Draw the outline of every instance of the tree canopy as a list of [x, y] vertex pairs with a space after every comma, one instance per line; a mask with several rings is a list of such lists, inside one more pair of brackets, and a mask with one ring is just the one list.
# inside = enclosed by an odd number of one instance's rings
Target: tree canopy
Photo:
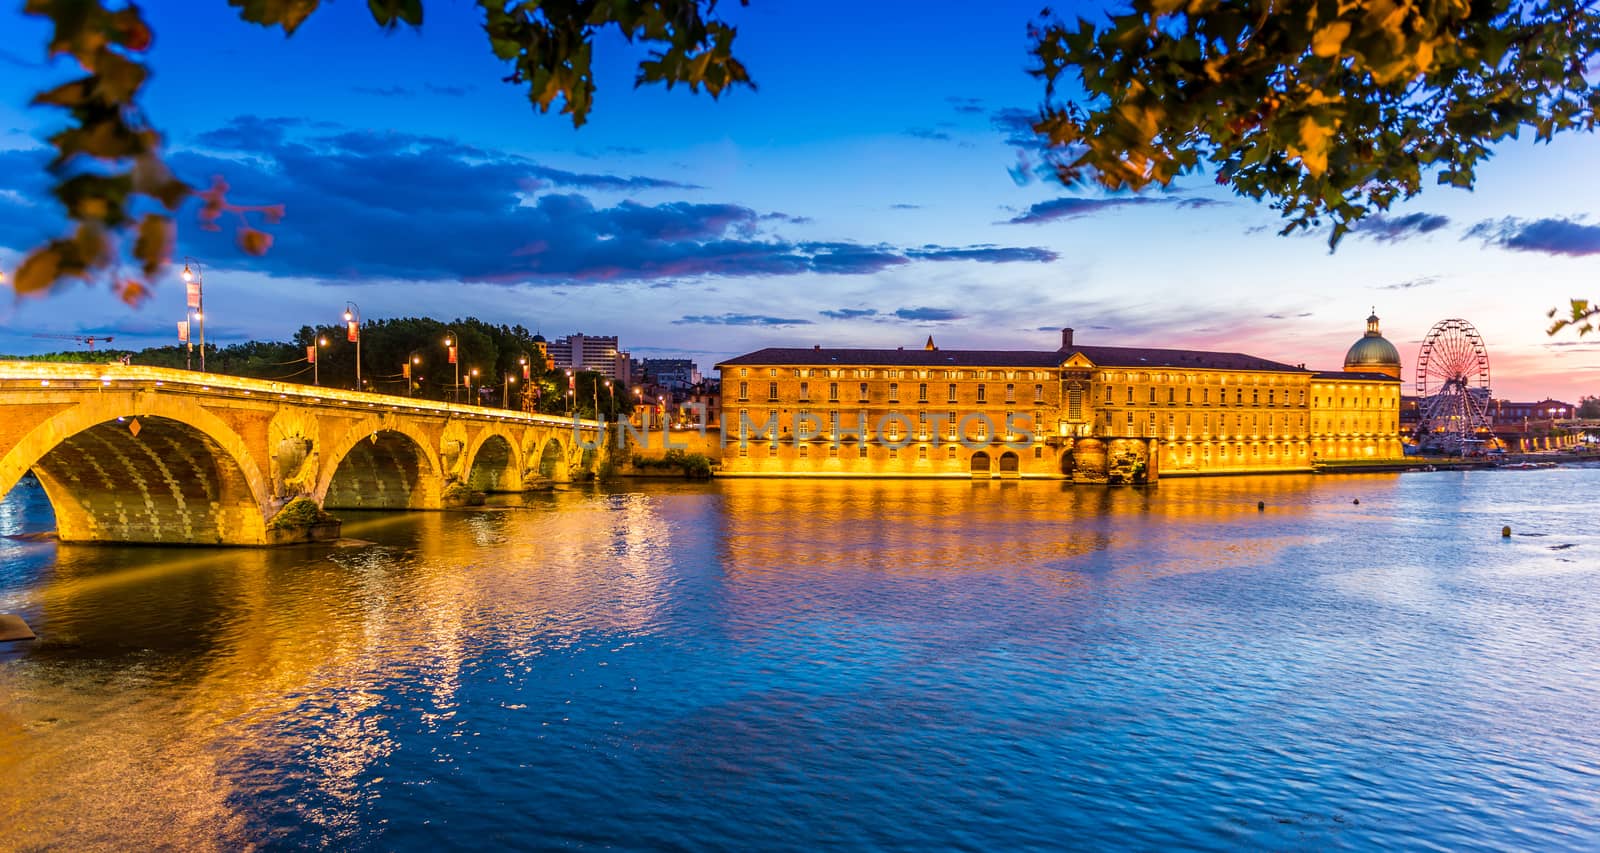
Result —
[[1052, 97], [1072, 77], [1085, 94], [1082, 102], [1046, 103], [1036, 124], [1051, 168], [1067, 184], [1094, 183], [1115, 191], [1163, 184], [1210, 164], [1218, 182], [1256, 200], [1269, 199], [1288, 221], [1283, 233], [1331, 222], [1331, 247], [1362, 217], [1417, 194], [1431, 169], [1438, 184], [1469, 188], [1493, 144], [1529, 131], [1542, 142], [1565, 130], [1593, 130], [1600, 94], [1588, 66], [1600, 52], [1600, 15], [1593, 0], [1422, 0], [1413, 4], [1383, 0], [1136, 0], [1128, 13], [1111, 15], [1103, 26], [1080, 18], [1073, 26], [1049, 19], [1032, 30], [1038, 74]]

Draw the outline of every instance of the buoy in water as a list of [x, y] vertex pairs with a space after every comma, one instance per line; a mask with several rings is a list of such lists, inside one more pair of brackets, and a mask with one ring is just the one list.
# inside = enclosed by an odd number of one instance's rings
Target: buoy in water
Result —
[[1502, 527], [1501, 534], [1503, 538], [1507, 538], [1511, 537], [1512, 533], [1511, 527], [1508, 525]]
[[1355, 505], [1359, 505], [1360, 503], [1359, 498], [1355, 498], [1357, 499], [1353, 499], [1352, 503]]
[[1258, 511], [1264, 511], [1265, 507], [1264, 501], [1258, 501]]
[[35, 639], [36, 636], [21, 617], [11, 614], [0, 614], [0, 641], [14, 641]]

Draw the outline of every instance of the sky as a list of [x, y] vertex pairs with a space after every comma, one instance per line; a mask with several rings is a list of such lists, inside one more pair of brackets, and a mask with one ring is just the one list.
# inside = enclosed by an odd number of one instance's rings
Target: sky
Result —
[[[1464, 317], [1484, 336], [1496, 397], [1523, 400], [1600, 394], [1600, 336], [1546, 335], [1547, 311], [1574, 297], [1600, 298], [1600, 140], [1589, 134], [1501, 145], [1471, 191], [1431, 186], [1328, 251], [1325, 234], [1281, 237], [1276, 212], [1194, 175], [1165, 192], [1111, 197], [1013, 176], [1029, 141], [1018, 126], [1043, 100], [1043, 85], [1028, 72], [1026, 27], [1038, 3], [723, 3], [717, 11], [740, 29], [734, 46], [759, 87], [721, 97], [631, 84], [641, 50], [610, 36], [596, 44], [598, 93], [587, 125], [536, 112], [489, 51], [475, 3], [431, 0], [422, 30], [381, 31], [361, 3], [325, 3], [293, 37], [241, 22], [225, 2], [166, 1], [145, 8], [155, 34], [147, 114], [167, 135], [169, 162], [194, 185], [224, 177], [234, 203], [285, 206], [266, 257], [245, 256], [230, 234], [201, 231], [190, 209], [179, 220], [178, 255], [197, 258], [204, 271], [208, 343], [289, 338], [301, 325], [337, 323], [348, 301], [366, 317], [469, 316], [561, 334], [614, 334], [635, 357], [694, 357], [707, 372], [717, 360], [767, 346], [920, 346], [930, 334], [941, 348], [1055, 349], [1066, 325], [1080, 343], [1218, 349], [1336, 370], [1374, 308], [1403, 358], [1408, 388], [1419, 348], [1435, 322]], [[27, 105], [33, 93], [75, 76], [73, 65], [43, 61], [47, 27], [11, 8], [0, 15], [7, 37], [0, 49], [0, 269], [11, 271], [26, 251], [61, 230], [60, 212], [47, 194], [42, 140], [62, 124], [57, 112]], [[141, 308], [126, 307], [104, 288], [70, 283], [41, 298], [0, 299], [0, 352], [23, 353], [62, 348], [40, 334], [113, 334], [119, 348], [175, 343], [185, 295], [171, 278]]]

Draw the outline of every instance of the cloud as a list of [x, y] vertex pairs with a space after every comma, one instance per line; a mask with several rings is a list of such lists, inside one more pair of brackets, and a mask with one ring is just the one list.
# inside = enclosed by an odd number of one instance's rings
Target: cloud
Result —
[[966, 316], [953, 310], [927, 307], [900, 308], [893, 313], [896, 317], [906, 320], [928, 322], [942, 322], [962, 319]]
[[902, 203], [890, 204], [890, 209], [903, 210], [911, 210], [920, 209], [924, 206], [918, 204]]
[[1002, 133], [1006, 144], [1015, 147], [1032, 149], [1040, 146], [1040, 139], [1034, 132], [1032, 126], [1037, 119], [1036, 111], [1019, 108], [1009, 107], [996, 110], [990, 114], [991, 126]]
[[727, 313], [720, 315], [689, 315], [672, 322], [676, 324], [691, 324], [778, 327], [813, 324], [810, 320], [759, 315], [732, 313]]
[[863, 309], [842, 308], [838, 309], [825, 309], [818, 312], [820, 315], [833, 319], [853, 319], [876, 316], [879, 312], [875, 309]]
[[1383, 290], [1402, 291], [1428, 286], [1434, 284], [1439, 280], [1439, 276], [1435, 275], [1429, 275], [1381, 286], [1377, 289]]
[[1038, 224], [1058, 220], [1086, 217], [1108, 210], [1130, 206], [1171, 205], [1182, 208], [1198, 208], [1218, 206], [1226, 206], [1227, 202], [1207, 198], [1193, 197], [1136, 195], [1101, 198], [1063, 197], [1033, 204], [1029, 209], [1007, 220], [1005, 224]]
[[[282, 204], [283, 222], [267, 226], [275, 239], [271, 251], [259, 259], [243, 255], [235, 246], [231, 216], [217, 233], [184, 227], [179, 252], [206, 257], [216, 264], [273, 275], [357, 283], [376, 281], [455, 281], [550, 285], [613, 282], [675, 283], [718, 276], [862, 275], [924, 261], [1043, 262], [1055, 259], [1054, 252], [1030, 247], [865, 244], [842, 240], [795, 241], [770, 232], [775, 225], [810, 223], [809, 218], [722, 202], [599, 200], [594, 193], [687, 190], [690, 186], [646, 176], [575, 172], [441, 138], [394, 133], [323, 132], [304, 122], [247, 116], [196, 137], [205, 150], [180, 150], [168, 158], [180, 176], [201, 186], [218, 174], [230, 183], [229, 201], [236, 204]], [[64, 225], [48, 193], [45, 149], [0, 151], [0, 246], [26, 248], [52, 235]], [[194, 203], [179, 214], [179, 222], [194, 222]]]
[[954, 96], [950, 96], [945, 99], [956, 112], [966, 114], [980, 114], [986, 111], [983, 100], [977, 98]]
[[926, 128], [914, 128], [903, 131], [903, 135], [909, 136], [915, 138], [933, 141], [951, 141], [954, 137], [946, 131]]
[[1279, 313], [1271, 313], [1264, 315], [1265, 320], [1266, 319], [1280, 320], [1288, 318], [1284, 315]]
[[1574, 218], [1545, 218], [1530, 220], [1509, 217], [1497, 220], [1485, 220], [1474, 225], [1466, 234], [1467, 238], [1481, 238], [1486, 245], [1494, 245], [1510, 250], [1574, 257], [1600, 254], [1600, 225], [1590, 224]]
[[1033, 262], [1046, 263], [1057, 260], [1059, 256], [1056, 252], [1038, 247], [999, 247], [990, 243], [962, 248], [943, 247], [930, 244], [917, 249], [908, 250], [906, 254], [911, 258], [919, 260], [944, 261], [964, 260], [991, 263]]
[[1351, 229], [1350, 236], [1368, 238], [1381, 242], [1395, 242], [1413, 237], [1431, 233], [1445, 227], [1451, 221], [1444, 215], [1417, 212], [1398, 217], [1390, 217], [1380, 214], [1369, 215], [1360, 220]]

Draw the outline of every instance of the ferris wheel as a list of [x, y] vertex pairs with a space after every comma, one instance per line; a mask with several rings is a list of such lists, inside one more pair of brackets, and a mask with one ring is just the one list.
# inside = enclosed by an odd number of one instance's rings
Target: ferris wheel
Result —
[[1446, 319], [1435, 324], [1424, 340], [1417, 359], [1416, 384], [1420, 416], [1418, 439], [1425, 449], [1453, 454], [1460, 454], [1481, 446], [1491, 437], [1489, 357], [1481, 337], [1473, 325], [1464, 319]]

